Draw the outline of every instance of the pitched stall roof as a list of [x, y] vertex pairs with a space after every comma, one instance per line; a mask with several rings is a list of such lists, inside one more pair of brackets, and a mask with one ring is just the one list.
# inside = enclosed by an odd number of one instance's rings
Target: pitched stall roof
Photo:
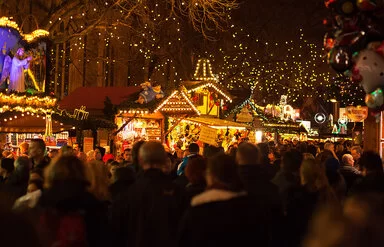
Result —
[[183, 82], [183, 86], [187, 89], [188, 93], [196, 91], [200, 89], [207, 88], [211, 88], [228, 101], [231, 102], [232, 102], [232, 98], [231, 94], [226, 91], [222, 86], [217, 83], [217, 81], [213, 80], [210, 80], [206, 81], [187, 81]]
[[113, 105], [119, 105], [129, 97], [134, 94], [138, 93], [142, 90], [140, 86], [132, 86], [128, 87], [81, 87], [76, 89], [71, 93], [65, 97], [58, 103], [61, 109], [73, 110], [81, 107], [82, 106], [86, 106], [87, 111], [99, 111], [104, 109], [104, 102], [107, 96], [110, 99]]
[[162, 102], [160, 103], [154, 111], [155, 113], [159, 111], [162, 112], [172, 114], [179, 114], [184, 113], [201, 115], [199, 111], [190, 100], [184, 91], [186, 90], [182, 88], [178, 90], [176, 90]]

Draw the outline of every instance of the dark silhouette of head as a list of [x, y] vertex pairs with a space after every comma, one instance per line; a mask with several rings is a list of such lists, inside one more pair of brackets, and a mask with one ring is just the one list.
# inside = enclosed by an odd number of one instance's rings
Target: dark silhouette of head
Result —
[[285, 152], [282, 158], [282, 167], [284, 171], [292, 173], [298, 173], [303, 159], [303, 156], [300, 152], [295, 149], [291, 149], [290, 151]]
[[191, 143], [188, 148], [189, 152], [192, 154], [198, 154], [199, 152], [199, 148], [198, 144], [194, 143]]
[[372, 151], [365, 151], [361, 156], [360, 161], [360, 165], [364, 172], [364, 173], [369, 174], [383, 175], [383, 167], [381, 157], [376, 152]]
[[262, 155], [259, 148], [251, 143], [243, 142], [238, 147], [238, 149], [236, 155], [236, 160], [237, 164], [242, 165], [259, 165], [261, 162], [261, 155]]

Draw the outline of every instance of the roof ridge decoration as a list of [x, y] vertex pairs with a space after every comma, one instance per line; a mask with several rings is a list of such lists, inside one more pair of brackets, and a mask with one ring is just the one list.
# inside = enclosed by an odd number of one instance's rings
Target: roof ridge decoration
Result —
[[22, 30], [21, 30], [16, 22], [11, 19], [13, 18], [5, 17], [0, 17], [0, 28], [10, 28], [18, 32], [19, 34], [26, 42], [30, 43], [40, 38], [47, 37], [49, 36], [49, 32], [43, 29], [37, 29], [32, 32], [28, 34], [24, 34]]
[[218, 80], [218, 78], [213, 74], [212, 70], [212, 66], [209, 59], [203, 58], [201, 59], [199, 59], [196, 66], [194, 74], [194, 79], [200, 81], [212, 81], [212, 80], [217, 82]]

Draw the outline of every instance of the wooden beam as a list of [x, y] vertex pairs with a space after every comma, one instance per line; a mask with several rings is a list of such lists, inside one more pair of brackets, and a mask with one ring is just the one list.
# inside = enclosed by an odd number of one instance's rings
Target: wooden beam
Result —
[[123, 127], [126, 127], [134, 118], [135, 120], [136, 115], [136, 113], [132, 118], [127, 121], [116, 131], [111, 135], [114, 136], [115, 136], [125, 128]]

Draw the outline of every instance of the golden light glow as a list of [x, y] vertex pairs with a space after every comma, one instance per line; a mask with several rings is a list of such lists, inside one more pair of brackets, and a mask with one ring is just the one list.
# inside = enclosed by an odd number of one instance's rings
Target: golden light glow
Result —
[[26, 41], [30, 43], [39, 38], [43, 37], [47, 37], [49, 36], [49, 32], [45, 30], [41, 29], [38, 29], [29, 34], [23, 34], [22, 30], [21, 30], [16, 22], [12, 20], [12, 18], [5, 17], [1, 17], [0, 20], [0, 27], [11, 28], [19, 32], [19, 33]]

